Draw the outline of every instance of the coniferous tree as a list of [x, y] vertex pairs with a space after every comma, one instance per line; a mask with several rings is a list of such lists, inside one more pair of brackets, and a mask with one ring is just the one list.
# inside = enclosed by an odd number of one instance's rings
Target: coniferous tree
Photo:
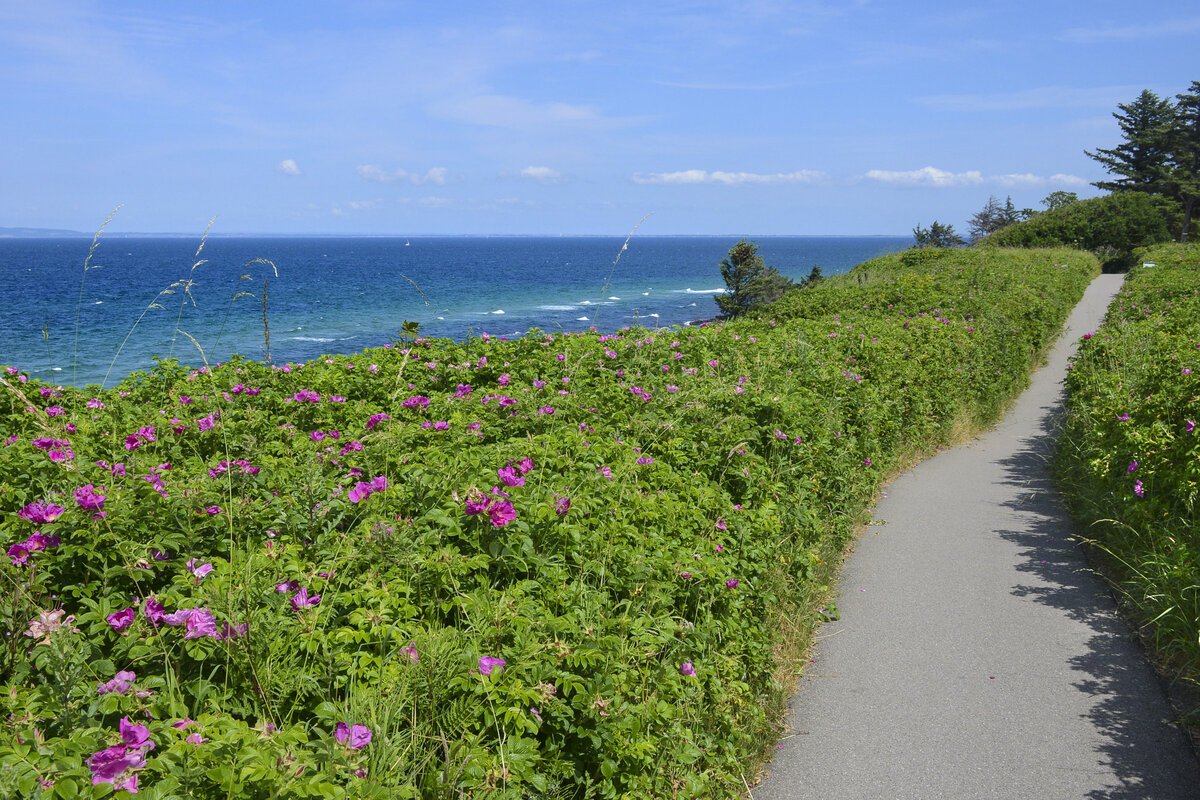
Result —
[[983, 209], [972, 216], [969, 222], [969, 234], [973, 241], [983, 238], [1028, 216], [1025, 212], [1018, 210], [1012, 202], [1011, 196], [1007, 197], [1005, 204], [1001, 205], [996, 197], [992, 195]]
[[744, 313], [754, 306], [773, 302], [796, 285], [774, 268], [766, 265], [764, 260], [757, 252], [757, 244], [742, 239], [729, 250], [727, 258], [723, 259], [720, 265], [721, 274], [726, 286], [725, 292], [714, 297], [721, 312], [726, 316], [735, 317]]
[[1145, 90], [1131, 103], [1118, 105], [1119, 112], [1113, 114], [1120, 126], [1125, 141], [1111, 149], [1098, 148], [1095, 152], [1084, 151], [1086, 155], [1100, 163], [1109, 173], [1118, 177], [1114, 180], [1093, 182], [1093, 186], [1110, 191], [1132, 190], [1153, 193], [1162, 193], [1169, 160], [1171, 131], [1175, 123], [1175, 109], [1169, 99], [1161, 99], [1151, 90]]
[[1200, 198], [1200, 81], [1193, 81], [1189, 92], [1177, 95], [1178, 102], [1175, 108], [1175, 121], [1168, 144], [1169, 155], [1166, 182], [1167, 193], [1179, 200], [1183, 209], [1183, 218], [1181, 241], [1187, 241], [1197, 202]]
[[952, 224], [943, 224], [935, 220], [929, 228], [925, 229], [918, 224], [913, 230], [916, 248], [948, 248], [961, 246], [967, 243], [955, 232]]

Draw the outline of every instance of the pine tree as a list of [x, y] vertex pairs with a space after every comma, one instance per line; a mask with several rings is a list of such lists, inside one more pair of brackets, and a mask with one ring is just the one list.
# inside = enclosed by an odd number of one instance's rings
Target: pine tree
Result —
[[948, 248], [961, 246], [967, 243], [955, 232], [952, 224], [942, 224], [935, 219], [927, 230], [918, 225], [913, 229], [916, 248]]
[[1176, 95], [1178, 102], [1175, 108], [1175, 122], [1169, 142], [1169, 168], [1166, 181], [1168, 194], [1179, 200], [1183, 209], [1183, 220], [1181, 241], [1188, 241], [1191, 224], [1197, 202], [1200, 198], [1200, 81], [1193, 81], [1188, 93]]
[[1144, 90], [1133, 103], [1117, 105], [1120, 111], [1113, 114], [1120, 126], [1125, 141], [1111, 149], [1098, 149], [1094, 152], [1085, 151], [1086, 155], [1100, 163], [1111, 174], [1117, 176], [1116, 180], [1093, 182], [1094, 187], [1111, 191], [1133, 190], [1154, 193], [1162, 193], [1170, 155], [1169, 142], [1175, 121], [1175, 109], [1169, 99], [1161, 99], [1152, 91]]
[[715, 300], [721, 312], [726, 316], [735, 317], [745, 313], [753, 306], [773, 302], [795, 286], [793, 282], [781, 274], [774, 268], [766, 265], [763, 258], [757, 252], [757, 244], [742, 239], [728, 251], [728, 257], [721, 261], [720, 270], [726, 285], [726, 293], [715, 296]]

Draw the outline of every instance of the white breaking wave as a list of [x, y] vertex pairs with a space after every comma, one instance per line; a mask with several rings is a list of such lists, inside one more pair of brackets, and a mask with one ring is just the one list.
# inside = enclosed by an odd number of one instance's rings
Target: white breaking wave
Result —
[[576, 306], [572, 305], [540, 305], [537, 309], [547, 311], [569, 311], [576, 310]]
[[615, 296], [610, 296], [606, 299], [617, 301], [615, 300], [619, 300], [622, 298]]
[[583, 316], [576, 318], [576, 321], [589, 321], [589, 318], [586, 316]]
[[724, 294], [726, 290], [723, 288], [710, 289], [694, 290], [690, 288], [682, 290], [674, 290], [678, 293], [697, 294]]
[[308, 341], [313, 342], [326, 343], [336, 341], [332, 338], [298, 336], [294, 336], [292, 337], [288, 337], [289, 340], [300, 341]]
[[505, 310], [497, 310], [489, 313], [496, 315], [501, 315], [505, 314]]

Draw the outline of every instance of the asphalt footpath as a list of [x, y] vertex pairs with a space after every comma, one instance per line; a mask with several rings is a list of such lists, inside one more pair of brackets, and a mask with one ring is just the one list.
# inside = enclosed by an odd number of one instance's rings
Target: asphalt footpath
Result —
[[1091, 284], [1048, 359], [1006, 417], [987, 434], [921, 463], [891, 482], [846, 564], [839, 588], [840, 619], [822, 625], [814, 655], [791, 703], [788, 730], [763, 782], [751, 789], [752, 800], [871, 800], [878, 798], [1175, 800], [1200, 798], [1200, 767], [1184, 735], [1176, 728], [1164, 688], [1116, 612], [1112, 597], [1071, 540], [1073, 529], [1049, 478], [1047, 461], [1062, 411], [1062, 379], [1078, 338], [1097, 327], [1124, 276], [1103, 274]]

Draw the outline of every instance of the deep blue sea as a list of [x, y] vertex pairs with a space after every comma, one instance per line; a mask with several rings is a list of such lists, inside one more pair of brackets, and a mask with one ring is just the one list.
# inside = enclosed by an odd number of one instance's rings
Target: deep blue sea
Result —
[[[518, 336], [535, 327], [547, 332], [595, 328], [610, 331], [626, 326], [667, 327], [716, 316], [714, 297], [723, 287], [718, 266], [737, 237], [633, 237], [623, 252], [624, 237], [376, 237], [208, 238], [198, 256], [199, 238], [102, 237], [84, 272], [92, 238], [0, 239], [0, 364], [12, 365], [50, 383], [113, 386], [133, 370], [153, 368], [155, 357], [176, 357], [186, 364], [203, 364], [199, 351], [177, 328], [192, 335], [213, 364], [235, 353], [261, 360], [264, 346], [262, 295], [265, 277], [271, 355], [276, 364], [334, 353], [352, 353], [387, 343], [406, 319], [419, 322], [422, 336], [462, 339], [471, 335]], [[760, 255], [783, 274], [800, 280], [817, 264], [826, 275], [841, 273], [870, 258], [909, 246], [908, 237], [803, 237], [757, 237]]]

